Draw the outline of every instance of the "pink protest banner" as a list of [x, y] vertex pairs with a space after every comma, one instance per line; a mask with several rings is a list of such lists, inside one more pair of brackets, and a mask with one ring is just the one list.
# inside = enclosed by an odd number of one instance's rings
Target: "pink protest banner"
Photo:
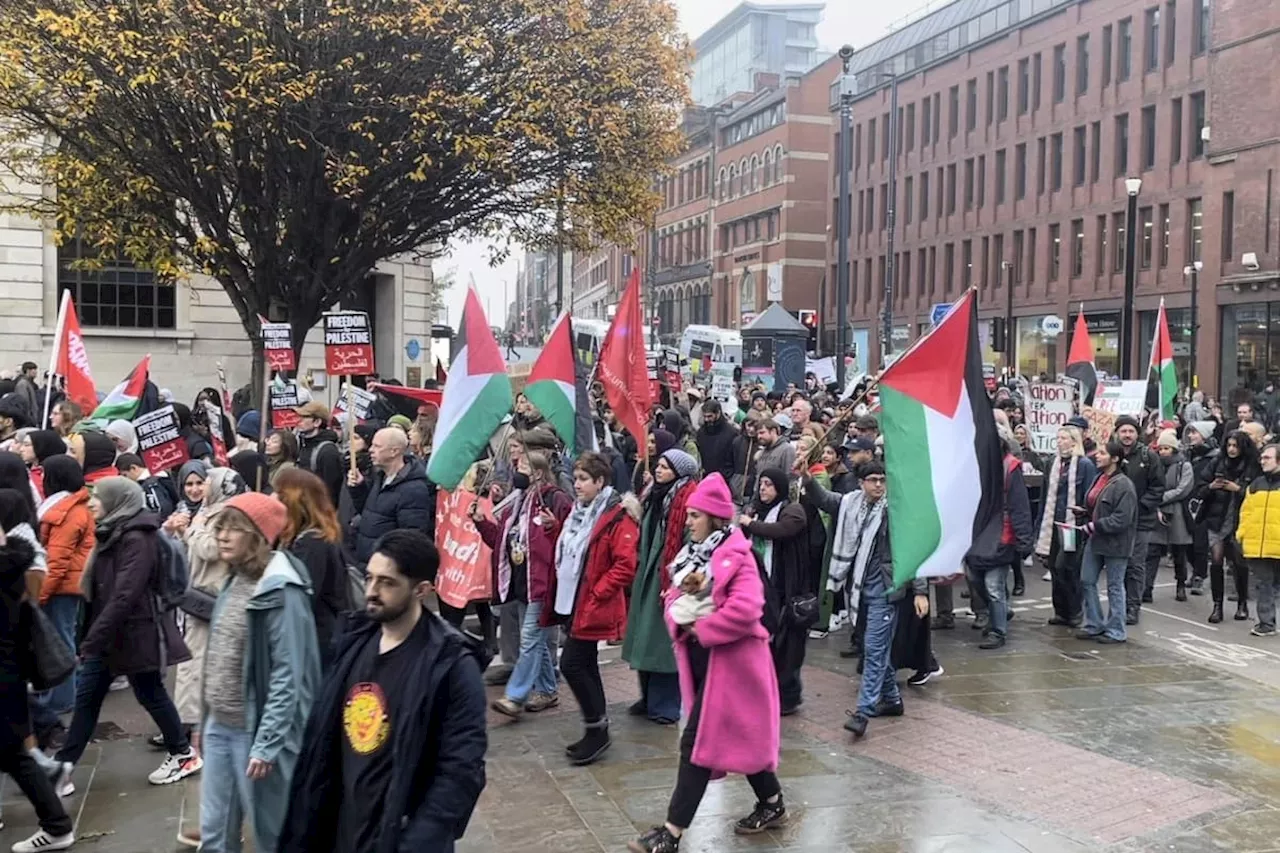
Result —
[[[436, 542], [441, 560], [435, 590], [440, 600], [455, 608], [462, 609], [471, 601], [488, 601], [492, 596], [491, 550], [483, 541], [467, 510], [477, 495], [461, 488], [451, 492], [440, 488], [437, 501]], [[483, 497], [479, 502], [480, 508], [487, 514], [492, 510], [492, 501]]]

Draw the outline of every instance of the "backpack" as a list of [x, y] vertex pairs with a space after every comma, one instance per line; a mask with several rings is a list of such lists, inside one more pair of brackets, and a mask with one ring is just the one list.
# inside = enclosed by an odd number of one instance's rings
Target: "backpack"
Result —
[[157, 537], [158, 542], [156, 548], [160, 588], [159, 597], [163, 609], [167, 611], [178, 609], [183, 602], [187, 592], [190, 580], [189, 568], [186, 553], [182, 544], [167, 533], [161, 532]]
[[322, 450], [327, 446], [333, 447], [338, 450], [341, 458], [341, 452], [336, 443], [331, 440], [326, 439], [316, 444], [308, 460], [309, 467], [303, 466], [299, 461], [299, 466], [312, 473], [316, 473], [315, 468]]

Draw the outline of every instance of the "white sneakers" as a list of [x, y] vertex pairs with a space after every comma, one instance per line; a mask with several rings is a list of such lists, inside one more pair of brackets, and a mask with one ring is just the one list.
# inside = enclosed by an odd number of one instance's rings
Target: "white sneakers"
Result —
[[189, 746], [185, 753], [179, 755], [169, 754], [159, 768], [148, 776], [148, 781], [154, 785], [167, 785], [181, 780], [200, 771], [203, 766], [203, 761], [199, 754]]
[[28, 838], [11, 845], [12, 853], [45, 853], [45, 851], [56, 851], [65, 850], [73, 846], [75, 839], [74, 832], [59, 836], [53, 836], [42, 830], [40, 830]]
[[76, 789], [72, 779], [74, 765], [68, 762], [64, 762], [55, 766], [52, 776], [55, 792], [60, 797], [68, 797], [73, 795]]

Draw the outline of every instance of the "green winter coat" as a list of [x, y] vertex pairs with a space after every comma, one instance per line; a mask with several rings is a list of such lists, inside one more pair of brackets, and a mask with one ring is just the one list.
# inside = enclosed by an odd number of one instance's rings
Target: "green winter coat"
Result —
[[673, 519], [677, 494], [683, 486], [673, 488], [669, 507], [666, 501], [647, 501], [641, 521], [641, 534], [636, 574], [632, 586], [627, 628], [622, 649], [622, 658], [636, 671], [673, 674], [677, 671], [671, 638], [665, 623], [662, 590], [663, 563], [662, 556], [670, 523], [684, 524], [684, 511], [680, 510], [678, 519]]

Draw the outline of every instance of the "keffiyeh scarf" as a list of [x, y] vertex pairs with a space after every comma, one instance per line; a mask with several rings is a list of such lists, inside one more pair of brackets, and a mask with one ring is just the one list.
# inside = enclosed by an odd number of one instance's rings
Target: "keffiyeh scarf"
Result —
[[556, 563], [557, 587], [554, 605], [556, 613], [563, 616], [570, 615], [576, 598], [579, 580], [590, 541], [591, 533], [614, 493], [613, 487], [605, 486], [590, 504], [577, 503], [565, 522], [556, 545]]

